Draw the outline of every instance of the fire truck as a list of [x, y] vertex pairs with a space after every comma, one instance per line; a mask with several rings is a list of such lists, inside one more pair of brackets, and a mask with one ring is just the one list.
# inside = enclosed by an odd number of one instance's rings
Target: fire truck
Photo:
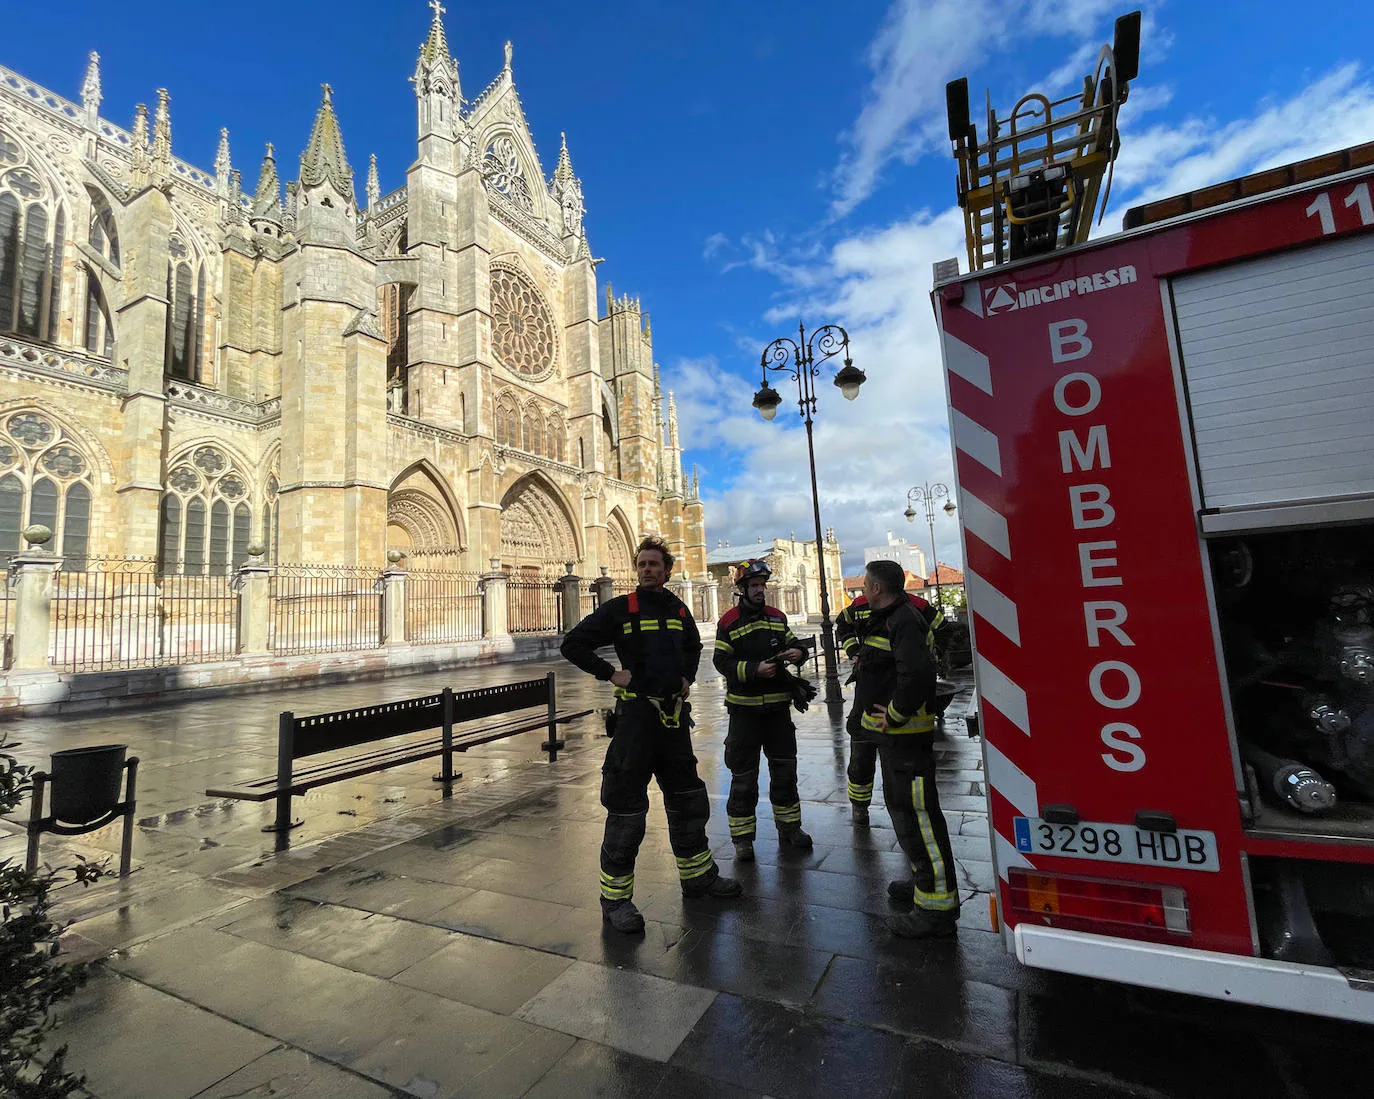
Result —
[[1120, 143], [1117, 122], [1138, 64], [1139, 14], [1123, 17], [1080, 93], [1058, 101], [1030, 94], [1004, 116], [989, 109], [984, 135], [970, 119], [966, 81], [948, 86], [949, 124], [967, 233], [967, 257], [936, 264], [932, 299], [940, 335], [958, 490], [997, 890], [993, 915], [1008, 950], [1029, 966], [1346, 1019], [1374, 1022], [1374, 142], [1129, 209], [1121, 232], [1096, 237]]

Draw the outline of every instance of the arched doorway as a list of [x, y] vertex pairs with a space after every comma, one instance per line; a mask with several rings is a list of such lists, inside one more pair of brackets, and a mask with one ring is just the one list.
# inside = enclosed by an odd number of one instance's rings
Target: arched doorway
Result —
[[428, 462], [422, 461], [411, 466], [394, 481], [388, 495], [387, 516], [387, 548], [398, 550], [404, 555], [406, 567], [411, 569], [449, 571], [458, 569], [464, 541], [455, 502], [438, 472]]
[[579, 562], [578, 540], [566, 505], [557, 489], [539, 474], [531, 473], [517, 481], [503, 496], [500, 519], [500, 555], [503, 566], [509, 573], [532, 574], [551, 571], [561, 573], [563, 562]]

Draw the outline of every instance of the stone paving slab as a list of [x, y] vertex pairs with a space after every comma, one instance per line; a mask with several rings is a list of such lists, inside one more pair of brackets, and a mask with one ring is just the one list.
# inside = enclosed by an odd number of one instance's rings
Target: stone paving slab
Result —
[[[124, 727], [136, 754], [168, 754], [135, 838], [136, 874], [64, 897], [62, 909], [80, 920], [66, 942], [89, 956], [108, 955], [96, 983], [64, 1010], [62, 1030], [97, 1099], [123, 1095], [376, 1095], [945, 1096], [1089, 1099], [1364, 1094], [1368, 1029], [1021, 968], [991, 929], [986, 896], [994, 881], [981, 798], [981, 747], [957, 732], [959, 702], [936, 755], [965, 903], [958, 940], [915, 944], [890, 937], [885, 882], [904, 867], [878, 793], [871, 830], [853, 830], [844, 793], [847, 738], [822, 707], [798, 719], [804, 822], [817, 841], [811, 853], [778, 848], [765, 798], [755, 863], [735, 866], [725, 821], [724, 710], [720, 685], [708, 677], [695, 691], [696, 748], [713, 807], [708, 833], [724, 869], [742, 879], [747, 896], [733, 903], [682, 899], [656, 789], [635, 884], [649, 926], [640, 938], [606, 931], [597, 902], [598, 790], [605, 740], [594, 720], [568, 730], [568, 750], [550, 767], [531, 733], [461, 760], [465, 777], [448, 800], [431, 785], [432, 762], [315, 792], [296, 803], [305, 820], [285, 851], [259, 830], [272, 808], [203, 798], [207, 772], [270, 770], [271, 737], [246, 727], [282, 708], [324, 710], [427, 690], [398, 681], [310, 692], [306, 702], [263, 695], [242, 711], [230, 700], [156, 711], [141, 742], [136, 722]], [[170, 1050], [162, 1067], [120, 1053], [163, 1041], [208, 1043], [214, 1055], [192, 1059]], [[48, 857], [117, 851], [118, 830], [44, 847]], [[601, 705], [603, 687], [560, 671], [561, 701]], [[54, 748], [72, 729], [56, 718], [33, 741]], [[14, 821], [0, 821], [0, 852], [23, 848]], [[529, 678], [543, 668], [499, 669], [506, 679]], [[221, 735], [225, 726], [246, 729], [240, 747]], [[131, 1020], [132, 1003], [152, 1005]]]

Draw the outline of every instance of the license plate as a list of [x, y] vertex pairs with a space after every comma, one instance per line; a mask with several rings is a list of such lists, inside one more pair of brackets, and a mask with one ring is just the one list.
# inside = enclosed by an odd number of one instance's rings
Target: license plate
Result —
[[1171, 833], [1147, 831], [1128, 824], [1081, 822], [1077, 824], [1056, 824], [1037, 818], [1015, 817], [1013, 821], [1017, 849], [1023, 853], [1214, 872], [1219, 871], [1215, 837], [1213, 832], [1181, 830]]

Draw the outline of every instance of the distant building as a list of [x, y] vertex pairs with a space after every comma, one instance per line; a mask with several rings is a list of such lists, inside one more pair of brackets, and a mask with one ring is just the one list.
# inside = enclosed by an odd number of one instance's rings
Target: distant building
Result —
[[[942, 563], [938, 566], [940, 600], [946, 608], [959, 608], [965, 604], [963, 571]], [[937, 601], [937, 591], [934, 576], [926, 577], [907, 570], [905, 574], [905, 590], [922, 597], [932, 604]], [[845, 605], [863, 592], [864, 574], [860, 573], [843, 579], [843, 588], [846, 596]]]
[[[708, 573], [720, 586], [720, 612], [734, 604], [733, 579], [736, 566], [752, 557], [767, 560], [773, 574], [768, 601], [793, 617], [819, 620], [821, 614], [818, 558], [815, 541], [798, 541], [793, 532], [787, 539], [779, 538], [766, 542], [760, 538], [755, 544], [745, 544], [733, 547], [721, 541], [706, 556]], [[827, 532], [823, 546], [827, 587], [832, 617], [845, 603], [841, 564], [842, 550], [831, 527]]]
[[916, 545], [903, 538], [894, 537], [893, 531], [886, 531], [887, 545], [865, 548], [863, 560], [865, 564], [875, 560], [893, 560], [908, 571], [922, 577], [926, 575], [927, 561], [922, 550]]

